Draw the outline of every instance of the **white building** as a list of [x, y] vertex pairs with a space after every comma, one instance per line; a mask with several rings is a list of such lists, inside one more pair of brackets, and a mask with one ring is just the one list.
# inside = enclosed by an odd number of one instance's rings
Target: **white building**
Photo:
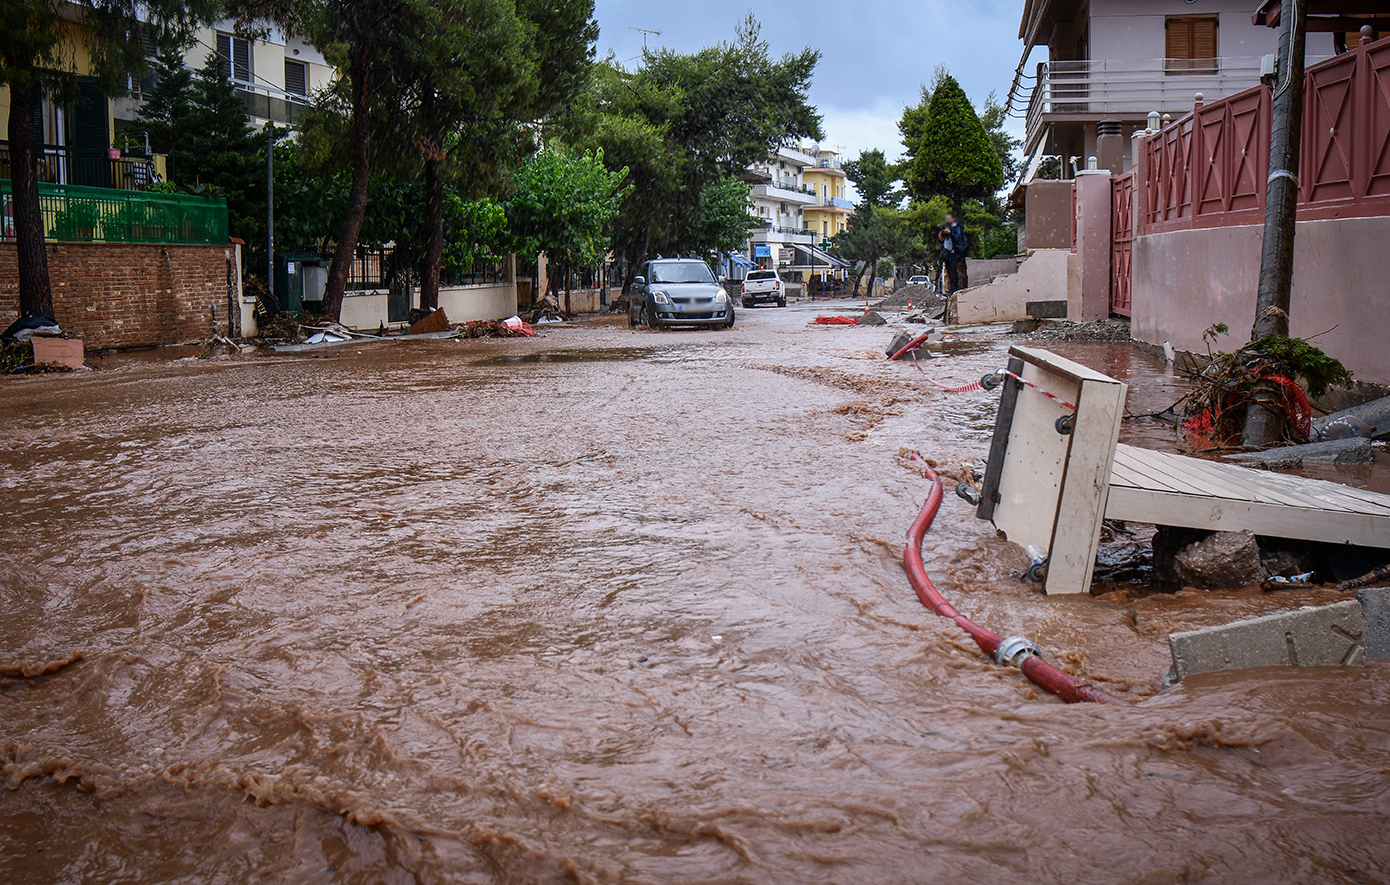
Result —
[[[270, 28], [263, 39], [250, 39], [236, 34], [233, 21], [223, 21], [198, 30], [184, 56], [186, 66], [196, 70], [204, 65], [210, 52], [219, 54], [224, 59], [224, 69], [248, 107], [253, 128], [260, 129], [270, 119], [283, 126], [297, 126], [315, 93], [331, 84], [338, 74], [318, 50], [296, 38], [287, 38], [281, 29]], [[115, 129], [133, 128], [144, 98], [142, 92], [152, 84], [148, 79], [144, 84], [132, 82], [131, 96], [111, 102]]]
[[[1252, 23], [1252, 0], [1026, 0], [1020, 30], [1025, 49], [1009, 97], [1011, 112], [1026, 112], [1025, 154], [1030, 158], [1027, 177], [1031, 176], [1044, 156], [1060, 157], [1063, 178], [1072, 178], [1074, 160], [1083, 169], [1088, 157], [1098, 156], [1102, 167], [1124, 172], [1131, 168], [1130, 137], [1152, 111], [1178, 118], [1190, 112], [1199, 93], [1207, 102], [1223, 98], [1259, 84], [1262, 57], [1277, 52], [1278, 31]], [[1309, 64], [1334, 53], [1331, 33], [1309, 33], [1307, 52]], [[1047, 59], [1029, 70], [1030, 57], [1035, 49], [1046, 49]], [[1123, 153], [1118, 157], [1103, 157], [1102, 136], [1111, 136], [1105, 147]]]
[[843, 220], [853, 208], [846, 198], [845, 182], [837, 154], [814, 143], [781, 146], [764, 161], [750, 166], [744, 177], [752, 186], [750, 212], [763, 223], [750, 237], [748, 254], [758, 266], [808, 272], [842, 264], [822, 249], [828, 239], [843, 230]]

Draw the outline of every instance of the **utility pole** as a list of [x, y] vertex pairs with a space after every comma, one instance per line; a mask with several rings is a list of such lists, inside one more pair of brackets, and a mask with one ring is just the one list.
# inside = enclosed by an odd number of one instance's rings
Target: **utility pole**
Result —
[[[1307, 0], [1281, 0], [1278, 75], [1273, 93], [1272, 124], [1265, 222], [1258, 293], [1252, 340], [1257, 341], [1269, 335], [1288, 336], [1290, 327], [1291, 287], [1293, 266], [1304, 93]], [[1243, 440], [1246, 446], [1263, 446], [1276, 442], [1280, 427], [1276, 411], [1282, 396], [1274, 384], [1261, 380], [1256, 385], [1254, 400], [1248, 407]]]
[[267, 274], [266, 286], [271, 298], [271, 305], [279, 304], [275, 298], [274, 269], [274, 167], [273, 154], [275, 143], [274, 121], [268, 121], [266, 126], [267, 138]]

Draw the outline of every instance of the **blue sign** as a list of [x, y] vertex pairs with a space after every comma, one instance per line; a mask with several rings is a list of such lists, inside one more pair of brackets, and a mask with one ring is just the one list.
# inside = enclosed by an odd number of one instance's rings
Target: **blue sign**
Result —
[[771, 258], [771, 248], [769, 244], [754, 244], [753, 248], [754, 252], [753, 253], [755, 258]]

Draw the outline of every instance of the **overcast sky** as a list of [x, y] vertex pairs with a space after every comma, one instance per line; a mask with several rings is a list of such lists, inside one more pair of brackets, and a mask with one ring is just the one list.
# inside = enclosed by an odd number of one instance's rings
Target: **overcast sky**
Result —
[[946, 65], [978, 107], [991, 90], [1005, 96], [1023, 45], [1016, 39], [1024, 0], [802, 0], [793, 3], [764, 0], [704, 0], [695, 3], [670, 0], [596, 0], [596, 13], [602, 32], [597, 44], [600, 58], [611, 50], [619, 61], [635, 63], [644, 39], [629, 26], [662, 31], [660, 36], [648, 37], [648, 44], [686, 53], [734, 37], [734, 29], [751, 8], [762, 23], [764, 35], [777, 55], [811, 46], [823, 53], [809, 97], [825, 117], [826, 143], [853, 158], [862, 150], [879, 147], [895, 159], [902, 151], [896, 124], [905, 105], [917, 102], [922, 87], [938, 64]]

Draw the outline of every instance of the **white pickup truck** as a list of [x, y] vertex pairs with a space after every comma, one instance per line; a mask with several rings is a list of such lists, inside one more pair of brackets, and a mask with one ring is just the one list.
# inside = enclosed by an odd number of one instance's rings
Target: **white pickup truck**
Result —
[[780, 307], [786, 307], [786, 296], [785, 285], [775, 270], [754, 270], [749, 272], [741, 287], [742, 306], [749, 308], [761, 303], [774, 304]]

